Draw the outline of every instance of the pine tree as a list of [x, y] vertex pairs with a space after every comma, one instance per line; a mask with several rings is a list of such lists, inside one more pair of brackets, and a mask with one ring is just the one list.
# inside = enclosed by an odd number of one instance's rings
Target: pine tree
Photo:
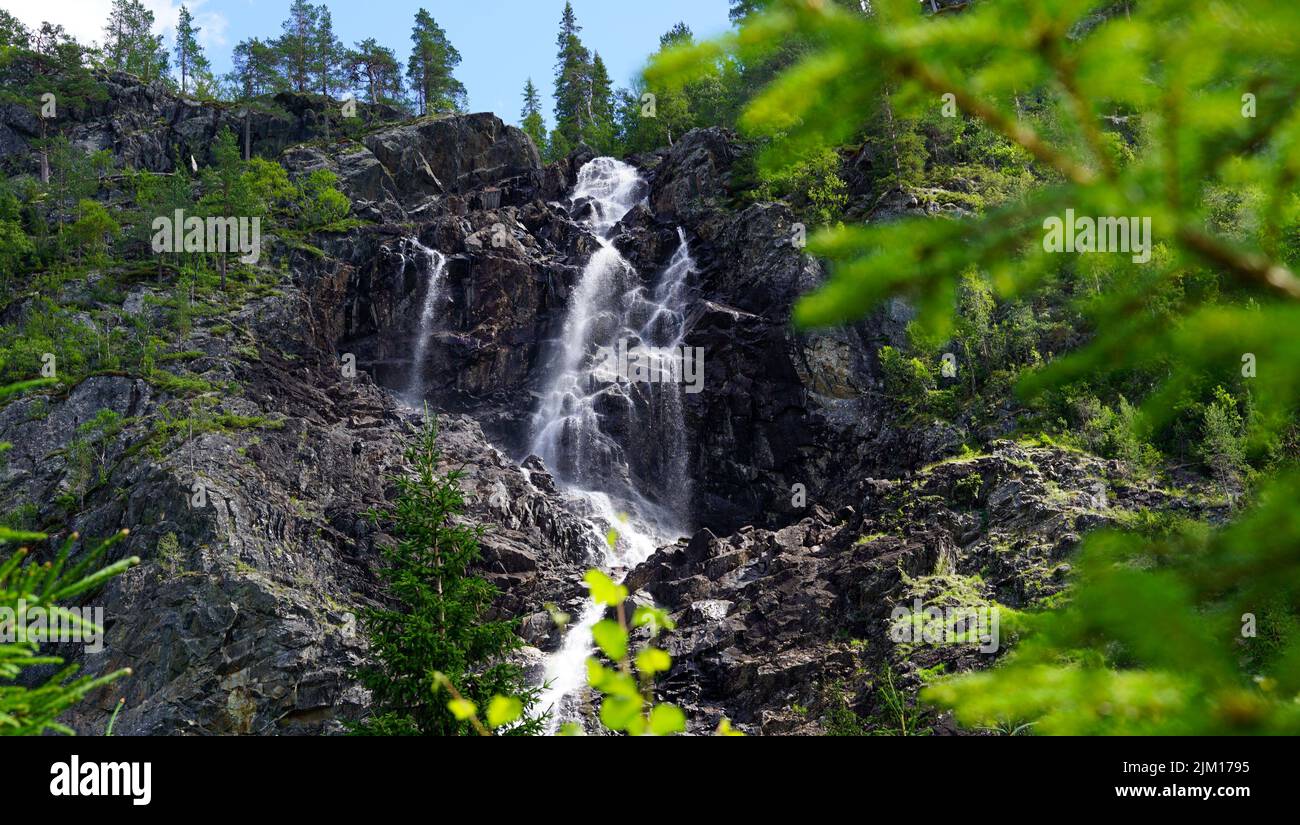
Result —
[[190, 89], [190, 81], [200, 77], [210, 70], [210, 64], [197, 40], [197, 35], [202, 29], [194, 25], [192, 15], [186, 6], [182, 5], [180, 9], [175, 38], [174, 52], [180, 74], [180, 87], [182, 94], [188, 93]]
[[169, 64], [168, 54], [161, 35], [153, 35], [152, 28], [155, 22], [154, 14], [143, 6], [138, 0], [114, 0], [105, 31], [104, 55], [107, 65], [115, 69], [132, 73], [149, 82], [166, 76]]
[[523, 94], [523, 105], [520, 116], [520, 127], [532, 139], [535, 146], [540, 150], [544, 149], [546, 144], [546, 126], [542, 115], [540, 94], [530, 77], [526, 82]]
[[581, 30], [571, 4], [566, 1], [557, 38], [557, 59], [555, 71], [554, 100], [555, 130], [562, 140], [553, 142], [558, 146], [574, 147], [586, 137], [591, 118], [591, 56], [577, 35]]
[[282, 24], [282, 36], [274, 43], [289, 88], [300, 93], [307, 93], [312, 88], [312, 80], [318, 60], [315, 53], [318, 35], [317, 31], [319, 10], [304, 0], [294, 0], [290, 9], [289, 16]]
[[237, 88], [241, 96], [246, 99], [273, 93], [284, 87], [284, 80], [277, 68], [279, 57], [275, 46], [256, 38], [251, 38], [237, 43], [232, 52], [232, 62], [233, 66], [230, 78]]
[[356, 49], [349, 52], [347, 58], [349, 79], [352, 85], [361, 89], [370, 103], [398, 103], [402, 96], [402, 78], [401, 67], [393, 50], [382, 46], [372, 37], [356, 44]]
[[421, 115], [462, 111], [466, 101], [465, 86], [452, 74], [461, 61], [461, 55], [450, 43], [445, 32], [425, 9], [421, 8], [416, 15], [411, 38], [413, 46], [407, 69], [408, 78]]
[[[373, 714], [355, 729], [357, 733], [375, 735], [453, 735], [470, 733], [471, 722], [459, 720], [448, 708], [449, 695], [437, 691], [432, 674], [443, 674], [464, 698], [483, 708], [497, 695], [520, 697], [526, 710], [536, 703], [538, 689], [527, 687], [521, 669], [500, 660], [521, 645], [511, 622], [486, 618], [499, 590], [469, 570], [478, 560], [480, 528], [463, 523], [464, 498], [460, 488], [461, 470], [440, 473], [442, 454], [438, 447], [436, 422], [431, 418], [405, 455], [412, 471], [394, 479], [399, 493], [392, 512], [372, 515], [379, 521], [389, 521], [396, 543], [382, 550], [387, 566], [382, 572], [395, 607], [368, 610], [364, 618], [375, 663], [358, 673], [362, 682], [373, 694]], [[509, 733], [524, 734], [537, 732], [542, 720], [528, 717]]]

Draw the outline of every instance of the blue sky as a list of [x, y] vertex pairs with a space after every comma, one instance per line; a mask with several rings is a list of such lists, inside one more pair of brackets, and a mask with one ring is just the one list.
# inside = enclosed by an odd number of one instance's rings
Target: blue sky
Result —
[[[517, 121], [523, 84], [530, 74], [544, 95], [548, 121], [556, 34], [564, 0], [427, 0], [418, 3], [399, 0], [337, 0], [329, 3], [337, 34], [348, 45], [371, 36], [393, 49], [404, 62], [409, 53], [410, 31], [415, 11], [424, 6], [440, 24], [464, 58], [457, 75], [467, 87], [471, 111], [494, 111], [510, 122]], [[617, 85], [626, 85], [640, 68], [646, 56], [657, 48], [659, 36], [681, 20], [700, 37], [720, 33], [728, 28], [728, 0], [573, 0], [584, 44], [600, 53]], [[200, 36], [217, 73], [229, 71], [233, 44], [248, 37], [278, 37], [290, 0], [195, 0], [186, 4], [204, 29]], [[111, 0], [0, 0], [0, 5], [32, 26], [45, 19], [60, 24], [81, 41], [101, 40]], [[170, 37], [180, 0], [142, 0], [155, 14], [159, 31]]]

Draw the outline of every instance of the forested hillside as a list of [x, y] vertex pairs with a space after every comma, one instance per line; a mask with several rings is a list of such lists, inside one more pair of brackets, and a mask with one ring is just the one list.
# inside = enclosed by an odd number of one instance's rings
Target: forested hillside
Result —
[[293, 0], [281, 31], [234, 44], [231, 73], [217, 76], [185, 6], [167, 39], [139, 0], [114, 0], [101, 42], [79, 43], [53, 23], [32, 29], [0, 9], [0, 606], [72, 610], [96, 643], [22, 633], [0, 639], [0, 733], [472, 735], [593, 734], [1268, 734], [1300, 732], [1300, 532], [1298, 303], [1300, 13], [1283, 4], [1068, 0], [730, 0], [731, 30], [713, 39], [673, 25], [630, 84], [613, 76], [570, 2], [558, 6], [553, 66], [501, 65], [520, 77], [520, 111], [474, 114], [456, 45], [427, 9], [412, 18], [409, 45], [343, 37], [326, 6]]

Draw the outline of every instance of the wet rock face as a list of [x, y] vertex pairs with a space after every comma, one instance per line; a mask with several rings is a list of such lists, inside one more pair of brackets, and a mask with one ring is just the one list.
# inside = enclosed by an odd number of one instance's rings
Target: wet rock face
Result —
[[489, 186], [503, 191], [502, 203], [517, 205], [530, 199], [542, 184], [542, 168], [536, 148], [522, 131], [506, 126], [497, 116], [485, 113], [464, 116], [424, 119], [366, 137], [366, 146], [399, 183], [399, 188], [404, 198], [448, 194], [463, 194]]
[[[671, 611], [677, 627], [661, 640], [674, 657], [673, 669], [661, 680], [661, 697], [682, 703], [694, 731], [709, 732], [724, 716], [751, 733], [823, 733], [836, 710], [849, 709], [868, 725], [890, 725], [881, 691], [887, 677], [903, 692], [919, 688], [924, 672], [954, 673], [989, 666], [1011, 640], [1001, 636], [996, 650], [981, 651], [978, 644], [902, 643], [891, 638], [891, 612], [897, 608], [993, 605], [1026, 610], [1064, 588], [1071, 555], [1083, 530], [1114, 522], [1137, 507], [1192, 507], [1155, 489], [1122, 481], [1117, 464], [1066, 452], [999, 442], [987, 456], [941, 464], [908, 481], [864, 481], [855, 492], [855, 504], [834, 514], [815, 506], [802, 520], [776, 531], [748, 527], [726, 537], [706, 530], [658, 553], [627, 576], [633, 602], [651, 600]], [[926, 722], [940, 732], [952, 729], [948, 719], [932, 718]]]
[[778, 525], [799, 517], [800, 498], [833, 508], [846, 501], [843, 479], [864, 473], [886, 475], [914, 457], [898, 446], [905, 434], [891, 429], [892, 413], [882, 402], [875, 350], [903, 335], [881, 316], [844, 329], [797, 331], [789, 323], [794, 303], [825, 277], [818, 262], [803, 253], [796, 218], [781, 204], [732, 205], [730, 170], [744, 151], [733, 134], [719, 128], [688, 132], [673, 148], [639, 159], [652, 183], [647, 207], [629, 213], [616, 244], [644, 272], [676, 248], [676, 227], [685, 229], [699, 271], [694, 283], [686, 345], [703, 348], [706, 374], [703, 392], [687, 396], [696, 523], [724, 533], [748, 524]]
[[[742, 150], [732, 134], [714, 128], [688, 133], [672, 149], [639, 159], [650, 184], [645, 200], [626, 215], [615, 232], [614, 243], [651, 286], [680, 244], [678, 229], [684, 230], [699, 272], [691, 279], [686, 346], [704, 350], [704, 391], [686, 395], [693, 521], [723, 532], [751, 523], [775, 525], [798, 516], [795, 499], [801, 496], [834, 508], [844, 497], [842, 478], [855, 473], [885, 474], [916, 459], [916, 450], [900, 448], [907, 434], [890, 428], [891, 412], [881, 404], [875, 348], [903, 334], [903, 326], [882, 318], [847, 329], [798, 332], [788, 322], [794, 302], [823, 278], [820, 266], [796, 245], [795, 218], [780, 204], [755, 204], [739, 211], [729, 208], [729, 171]], [[350, 159], [300, 147], [284, 159], [295, 175], [323, 166], [335, 169], [360, 214], [418, 222], [418, 241], [448, 256], [445, 291], [427, 349], [422, 382], [437, 406], [474, 415], [515, 456], [526, 450], [536, 393], [543, 387], [554, 341], [561, 337], [568, 299], [597, 243], [582, 225], [585, 205], [551, 189], [570, 184], [587, 157], [580, 152], [542, 173], [527, 137], [487, 115], [417, 122], [377, 133]], [[378, 230], [356, 239], [349, 253], [349, 284], [337, 310], [339, 351], [352, 352], [382, 385], [400, 389], [410, 383], [417, 320], [428, 277], [396, 228]], [[637, 467], [657, 466], [654, 454], [626, 456]], [[484, 209], [487, 192], [502, 205]]]

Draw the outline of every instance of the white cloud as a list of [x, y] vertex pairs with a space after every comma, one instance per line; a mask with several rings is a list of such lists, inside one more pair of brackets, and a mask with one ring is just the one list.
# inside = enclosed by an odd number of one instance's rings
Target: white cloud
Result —
[[[31, 28], [36, 29], [44, 20], [61, 26], [81, 43], [102, 42], [103, 30], [111, 8], [111, 0], [59, 0], [53, 3], [48, 0], [5, 0], [4, 7]], [[202, 28], [199, 38], [202, 45], [209, 47], [225, 45], [228, 21], [220, 12], [205, 9], [206, 0], [194, 0], [184, 3], [194, 15], [196, 24]], [[142, 0], [143, 5], [155, 14], [154, 31], [165, 35], [171, 40], [181, 4], [178, 0]]]

